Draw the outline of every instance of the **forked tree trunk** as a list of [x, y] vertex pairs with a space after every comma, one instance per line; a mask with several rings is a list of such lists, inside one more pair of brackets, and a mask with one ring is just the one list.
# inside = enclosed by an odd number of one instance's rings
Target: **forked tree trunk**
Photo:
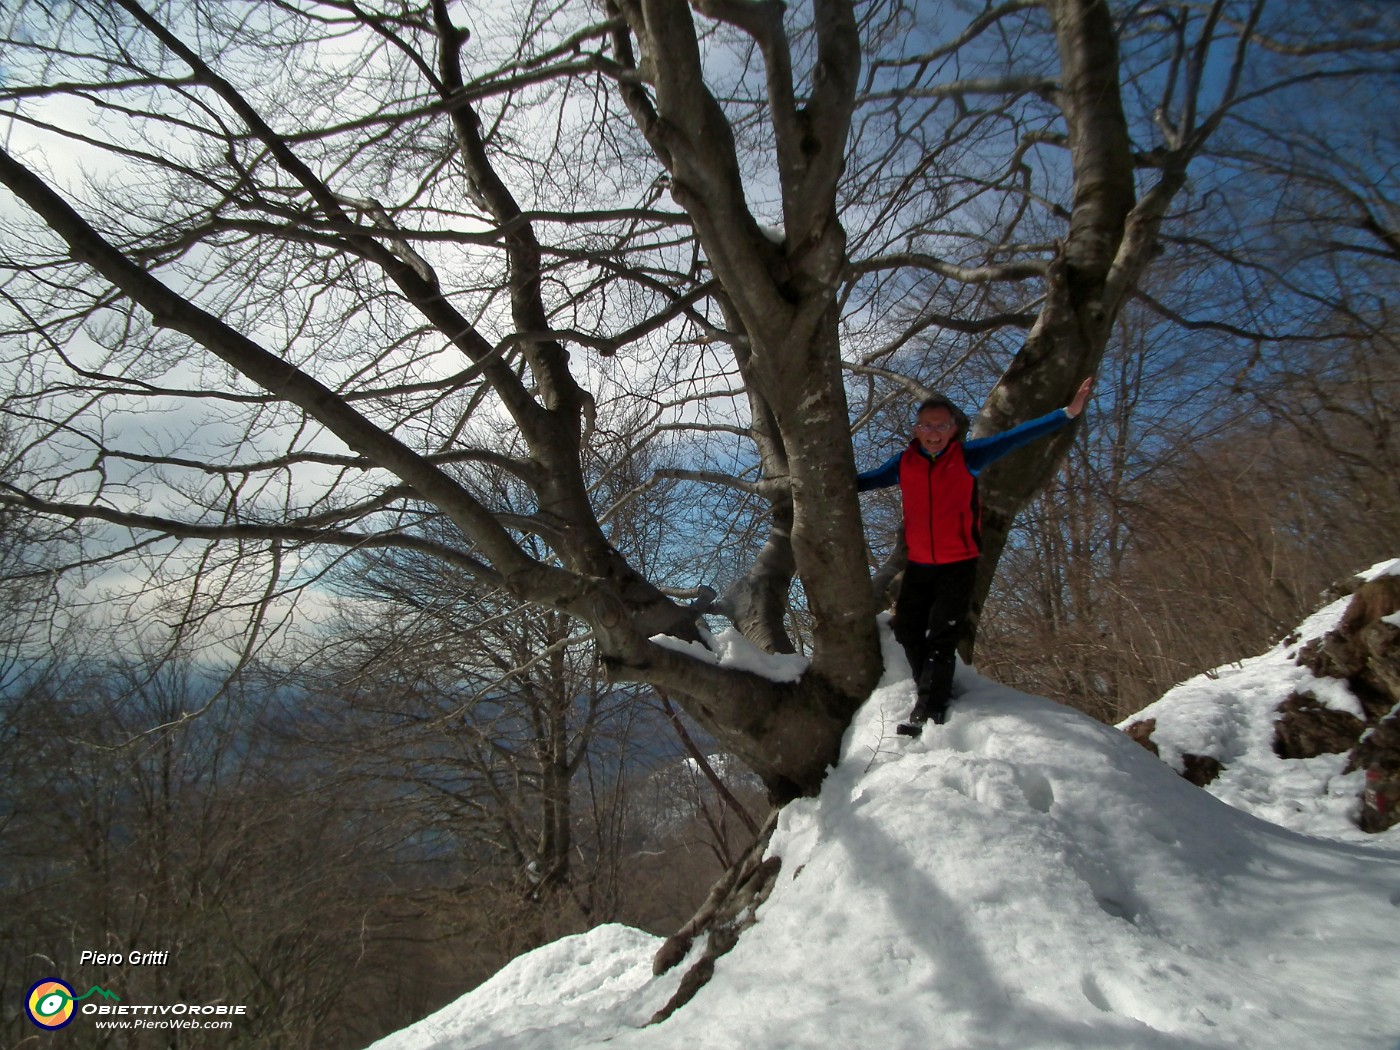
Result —
[[[1067, 403], [1080, 381], [1098, 369], [1125, 289], [1111, 282], [1135, 202], [1134, 156], [1122, 105], [1116, 33], [1107, 0], [1044, 0], [1053, 20], [1060, 60], [1059, 103], [1066, 121], [1074, 182], [1069, 232], [1047, 274], [1044, 306], [1023, 347], [987, 399], [973, 436], [996, 432]], [[989, 468], [980, 483], [983, 506], [983, 552], [973, 609], [980, 612], [1016, 514], [1042, 489], [1062, 460], [1073, 437], [1073, 428], [1020, 450]], [[1151, 246], [1149, 238], [1138, 245], [1143, 263]]]

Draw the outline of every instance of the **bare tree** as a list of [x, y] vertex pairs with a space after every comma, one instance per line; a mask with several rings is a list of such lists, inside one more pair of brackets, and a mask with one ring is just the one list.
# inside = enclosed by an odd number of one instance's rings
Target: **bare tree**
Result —
[[[815, 791], [881, 662], [856, 500], [845, 368], [900, 383], [900, 353], [919, 333], [969, 337], [1001, 375], [978, 424], [992, 429], [1061, 404], [1081, 377], [1097, 368], [1119, 313], [1152, 262], [1189, 171], [1225, 120], [1271, 87], [1251, 80], [1249, 60], [1297, 12], [1259, 0], [1118, 10], [1104, 0], [1011, 0], [973, 12], [822, 0], [796, 7], [731, 0], [640, 0], [483, 10], [296, 2], [238, 10], [193, 0], [155, 10], [121, 0], [50, 10], [24, 2], [7, 15], [2, 100], [9, 121], [0, 179], [10, 190], [2, 288], [24, 470], [4, 487], [6, 504], [34, 514], [109, 526], [90, 559], [145, 558], [247, 610], [256, 633], [323, 570], [322, 550], [395, 548], [438, 559], [513, 597], [586, 622], [612, 675], [662, 687], [781, 799]], [[645, 500], [654, 480], [736, 487], [767, 529], [751, 569], [733, 581], [719, 607], [770, 650], [794, 645], [783, 619], [796, 584], [809, 625], [810, 667], [799, 683], [779, 683], [656, 643], [658, 634], [697, 640], [694, 581], [655, 580], [610, 524], [590, 456], [624, 460], [633, 443], [684, 429], [700, 462], [678, 460], [619, 499]], [[989, 574], [1015, 512], [1050, 475], [1069, 436], [1009, 460], [986, 480]], [[1363, 78], [1388, 26], [1313, 14], [1310, 77]], [[623, 436], [597, 424], [607, 391], [658, 406], [650, 429]], [[506, 474], [529, 496], [525, 511], [499, 504], [485, 478]], [[723, 463], [706, 440], [744, 442]], [[448, 522], [447, 540], [418, 528], [430, 516]]]
[[[1384, 80], [1303, 78], [1223, 125], [1206, 178], [1188, 192], [1204, 205], [1220, 172], [1256, 188], [1219, 208], [1197, 207], [1163, 233], [1165, 264], [1139, 286], [1102, 373], [1094, 432], [1072, 452], [1068, 469], [1023, 516], [1007, 556], [1015, 586], [996, 587], [984, 621], [984, 667], [1016, 684], [1062, 698], [1116, 722], [1183, 678], [1267, 646], [1316, 605], [1323, 588], [1394, 551], [1396, 346], [1393, 334], [1397, 207], [1395, 115], [1376, 94]], [[1324, 44], [1295, 26], [1261, 31], [1258, 79], [1266, 81]], [[1376, 38], [1373, 55], [1392, 53], [1394, 46]]]
[[[596, 808], [620, 804], [617, 782], [629, 775], [628, 738], [638, 730], [638, 687], [608, 684], [589, 640], [568, 617], [554, 611], [521, 605], [498, 593], [482, 592], [458, 574], [444, 573], [439, 562], [385, 552], [374, 558], [356, 558], [344, 586], [355, 597], [329, 646], [317, 649], [316, 715], [309, 714], [301, 733], [306, 745], [338, 756], [347, 786], [372, 781], [397, 800], [398, 822], [437, 839], [440, 848], [487, 860], [496, 880], [514, 885], [523, 899], [563, 896], [582, 917], [594, 914], [599, 880], [616, 867], [615, 845], [605, 831], [615, 820]], [[575, 837], [587, 827], [587, 841]]]

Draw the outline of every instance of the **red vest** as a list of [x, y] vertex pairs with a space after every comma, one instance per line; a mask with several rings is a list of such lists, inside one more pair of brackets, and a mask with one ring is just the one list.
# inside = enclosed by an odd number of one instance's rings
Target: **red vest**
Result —
[[922, 564], [946, 564], [968, 560], [980, 556], [980, 504], [975, 477], [966, 466], [961, 443], [952, 441], [936, 459], [929, 459], [918, 447], [916, 442], [912, 442], [900, 459], [899, 472], [904, 518], [905, 536], [909, 561]]

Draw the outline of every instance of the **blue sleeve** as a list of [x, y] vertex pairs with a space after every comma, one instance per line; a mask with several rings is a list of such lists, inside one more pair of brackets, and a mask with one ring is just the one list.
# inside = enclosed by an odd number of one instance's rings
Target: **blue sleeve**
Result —
[[1062, 407], [1045, 415], [1022, 423], [1002, 433], [965, 442], [963, 448], [965, 462], [973, 474], [977, 474], [987, 466], [1015, 450], [1039, 438], [1059, 430], [1070, 422], [1070, 418]]
[[878, 468], [857, 474], [857, 492], [864, 492], [880, 488], [884, 488], [899, 484], [899, 462], [903, 451], [897, 453]]

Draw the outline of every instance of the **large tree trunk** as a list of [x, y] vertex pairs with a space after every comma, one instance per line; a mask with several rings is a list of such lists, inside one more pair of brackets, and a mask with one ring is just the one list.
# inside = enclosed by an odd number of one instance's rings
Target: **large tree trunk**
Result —
[[[1045, 0], [1054, 25], [1061, 65], [1058, 101], [1066, 120], [1074, 181], [1069, 233], [1047, 273], [1044, 306], [1021, 351], [988, 397], [974, 429], [974, 436], [998, 432], [1068, 402], [1080, 380], [1098, 370], [1122, 296], [1110, 290], [1109, 280], [1135, 200], [1134, 159], [1122, 104], [1115, 30], [1107, 0]], [[1016, 515], [1050, 479], [1074, 437], [1072, 427], [1048, 440], [1034, 443], [990, 467], [982, 477], [983, 551], [973, 609], [980, 612]]]
[[[760, 719], [749, 718], [739, 753], [748, 756], [756, 744], [794, 774], [777, 778], [778, 794], [814, 790], [822, 775], [815, 768], [834, 760], [845, 725], [881, 674], [880, 651], [866, 566], [841, 361], [836, 300], [847, 265], [845, 235], [836, 213], [835, 194], [844, 161], [860, 59], [854, 12], [847, 0], [819, 0], [814, 9], [818, 65], [809, 99], [798, 104], [780, 5], [696, 4], [714, 18], [731, 22], [751, 35], [763, 53], [783, 201], [784, 237], [778, 244], [759, 228], [748, 208], [732, 127], [706, 83], [690, 7], [682, 0], [617, 0], [631, 31], [613, 37], [620, 61], [648, 77], [655, 91], [624, 87], [624, 97], [639, 127], [671, 174], [671, 195], [690, 215], [709, 264], [724, 288], [725, 312], [736, 319], [735, 352], [747, 384], [759, 397], [754, 417], [767, 471], [786, 470], [768, 479], [786, 484], [763, 563], [734, 596], [761, 645], [781, 646], [777, 588], [789, 570], [786, 531], [790, 530], [791, 568], [800, 579], [813, 622], [813, 663], [802, 684]], [[707, 725], [713, 698], [695, 696], [694, 685], [675, 684], [687, 710]], [[633, 61], [634, 37], [642, 57]]]

